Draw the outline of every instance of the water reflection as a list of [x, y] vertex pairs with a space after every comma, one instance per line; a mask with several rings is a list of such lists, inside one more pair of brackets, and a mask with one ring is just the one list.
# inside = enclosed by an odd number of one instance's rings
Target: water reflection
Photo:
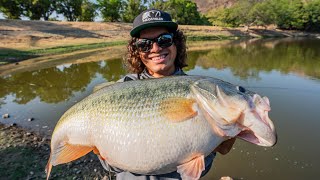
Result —
[[[220, 156], [215, 160], [216, 165], [204, 179], [217, 179], [222, 176], [227, 175], [241, 179], [305, 179], [318, 177], [319, 163], [315, 157], [320, 150], [318, 128], [320, 124], [318, 115], [320, 98], [320, 40], [306, 39], [284, 39], [278, 40], [269, 39], [265, 40], [235, 41], [220, 48], [213, 47], [209, 50], [192, 52], [188, 53], [189, 61], [186, 70], [188, 74], [206, 75], [220, 78], [238, 84], [242, 85], [269, 97], [272, 109], [270, 116], [278, 130], [279, 140], [277, 147], [266, 149], [238, 141], [234, 147], [232, 153], [224, 157]], [[0, 114], [8, 113], [12, 116], [8, 119], [0, 119], [1, 123], [16, 123], [26, 128], [49, 134], [64, 111], [91, 93], [94, 86], [105, 81], [115, 81], [121, 78], [125, 73], [120, 58], [112, 60], [77, 64], [62, 64], [54, 67], [12, 74], [0, 78]], [[30, 123], [25, 120], [31, 117], [36, 119]]]
[[20, 104], [25, 104], [38, 97], [42, 102], [49, 103], [56, 103], [68, 100], [72, 97], [74, 92], [83, 92], [91, 81], [96, 77], [97, 73], [102, 74], [103, 78], [109, 81], [114, 81], [120, 78], [125, 73], [118, 59], [116, 60], [104, 61], [100, 62], [80, 64], [74, 64], [60, 65], [55, 67], [28, 72], [19, 73], [0, 78], [0, 83], [6, 86], [0, 89], [0, 98], [3, 98], [9, 94], [15, 96], [14, 102]]
[[[213, 68], [220, 70], [228, 67], [230, 69], [234, 76], [238, 76], [242, 79], [253, 78], [259, 79], [259, 72], [263, 71], [266, 72], [270, 72], [275, 70], [285, 74], [294, 73], [303, 76], [307, 76], [319, 79], [320, 77], [320, 40], [314, 39], [289, 39], [275, 40], [269, 39], [267, 40], [258, 40], [239, 42], [233, 42], [230, 46], [206, 51], [190, 53], [191, 60], [195, 60], [197, 66], [200, 66], [205, 69], [209, 68]], [[191, 62], [191, 70], [196, 65], [192, 62]]]
[[[275, 70], [285, 74], [292, 73], [302, 76], [306, 76], [318, 79], [320, 78], [320, 40], [290, 39], [288, 40], [261, 40], [252, 42], [248, 41], [242, 42], [235, 42], [227, 47], [212, 50], [192, 52], [188, 54], [189, 60], [189, 65], [186, 69], [186, 71], [193, 69], [198, 65], [204, 69], [213, 68], [219, 70], [229, 68], [234, 76], [240, 77], [242, 79], [252, 78], [259, 79], [259, 72], [270, 72]], [[97, 73], [101, 74], [106, 81], [115, 81], [121, 78], [126, 72], [122, 67], [120, 59], [106, 61], [81, 64], [70, 64], [28, 72], [19, 73], [0, 78], [0, 83], [4, 85], [0, 90], [0, 99], [10, 94], [16, 97], [14, 102], [20, 104], [25, 104], [38, 96], [42, 101], [48, 103], [57, 103], [70, 98], [73, 94], [73, 92], [84, 91], [87, 85], [95, 78]], [[0, 105], [4, 104], [3, 98]]]

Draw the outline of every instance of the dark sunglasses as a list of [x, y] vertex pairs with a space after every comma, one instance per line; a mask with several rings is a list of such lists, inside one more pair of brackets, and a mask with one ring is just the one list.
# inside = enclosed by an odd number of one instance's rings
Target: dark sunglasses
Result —
[[164, 33], [166, 34], [162, 34], [157, 37], [153, 39], [140, 39], [135, 42], [135, 44], [139, 51], [146, 52], [150, 52], [151, 48], [152, 50], [153, 43], [157, 43], [159, 47], [164, 48], [170, 47], [173, 43], [173, 34], [171, 33]]

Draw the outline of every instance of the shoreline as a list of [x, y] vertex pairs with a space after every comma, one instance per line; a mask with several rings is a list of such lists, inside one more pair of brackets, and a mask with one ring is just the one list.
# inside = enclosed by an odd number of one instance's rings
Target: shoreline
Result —
[[[0, 157], [1, 161], [0, 172], [0, 179], [46, 179], [45, 169], [50, 153], [50, 140], [34, 132], [27, 131], [16, 125], [5, 125], [0, 123]], [[61, 165], [56, 166], [52, 168], [50, 179], [108, 179], [109, 175], [107, 171], [103, 169], [103, 168], [95, 154], [89, 152], [89, 154], [77, 160]], [[111, 179], [115, 179], [115, 175], [111, 174]]]
[[[6, 64], [10, 64], [19, 63], [24, 61], [30, 59], [55, 55], [74, 53], [102, 48], [112, 48], [120, 45], [125, 46], [126, 42], [130, 39], [129, 32], [132, 26], [130, 23], [92, 22], [68, 22], [50, 21], [6, 20], [0, 19], [0, 67]], [[305, 32], [292, 30], [284, 30], [276, 29], [271, 26], [266, 28], [262, 27], [246, 27], [232, 28], [212, 26], [179, 25], [179, 29], [183, 31], [187, 38], [188, 44], [193, 42], [210, 41], [232, 40], [245, 38], [249, 39], [254, 38], [268, 38], [291, 37], [303, 37], [320, 38], [320, 33]]]

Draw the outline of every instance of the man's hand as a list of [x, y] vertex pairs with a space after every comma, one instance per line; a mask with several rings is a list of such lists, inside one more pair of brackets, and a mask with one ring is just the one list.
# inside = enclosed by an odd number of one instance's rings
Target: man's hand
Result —
[[214, 152], [218, 152], [223, 155], [227, 154], [231, 149], [233, 145], [235, 142], [236, 138], [231, 138], [233, 139], [229, 139], [221, 143], [214, 151]]

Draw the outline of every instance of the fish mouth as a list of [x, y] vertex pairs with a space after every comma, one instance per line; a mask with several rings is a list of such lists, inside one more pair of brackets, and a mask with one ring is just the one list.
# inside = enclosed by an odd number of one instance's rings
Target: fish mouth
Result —
[[260, 143], [259, 140], [254, 134], [251, 130], [246, 130], [242, 131], [236, 136], [246, 141], [250, 142], [254, 144], [258, 144]]
[[[252, 99], [252, 103], [255, 105], [249, 109], [247, 112], [244, 112], [244, 117], [242, 125], [244, 126], [244, 129], [236, 136], [244, 140], [261, 146], [265, 146], [269, 147], [274, 146], [277, 142], [277, 137], [274, 125], [270, 118], [269, 119], [268, 113], [271, 109], [270, 106], [269, 99], [266, 97], [261, 98], [259, 95], [255, 94]], [[255, 123], [251, 122], [255, 121]]]
[[259, 137], [256, 135], [255, 135], [253, 131], [249, 130], [243, 130], [245, 131], [241, 131], [237, 136], [239, 138], [254, 144], [262, 146], [270, 147], [274, 146], [277, 142], [277, 135], [275, 135], [275, 138], [270, 138], [274, 140], [269, 141], [271, 140], [266, 140], [263, 138]]

